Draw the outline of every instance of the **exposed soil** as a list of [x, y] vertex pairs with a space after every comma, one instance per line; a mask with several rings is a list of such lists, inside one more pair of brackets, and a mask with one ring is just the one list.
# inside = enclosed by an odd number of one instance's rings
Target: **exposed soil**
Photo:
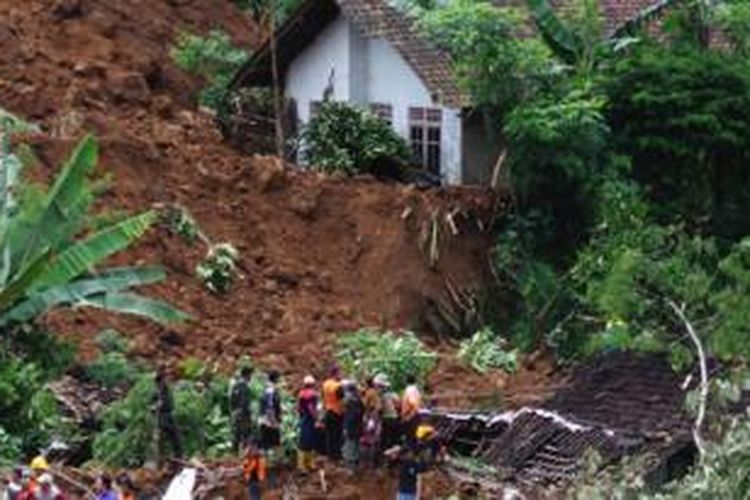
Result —
[[[515, 379], [480, 375], [455, 362], [455, 346], [446, 341], [434, 311], [455, 303], [445, 283], [460, 284], [458, 293], [476, 293], [492, 278], [487, 263], [493, 239], [488, 229], [498, 201], [491, 193], [471, 188], [420, 190], [410, 186], [386, 184], [367, 178], [348, 179], [328, 178], [282, 166], [273, 158], [241, 155], [224, 144], [212, 117], [194, 106], [201, 82], [177, 69], [168, 56], [175, 35], [182, 30], [202, 32], [221, 27], [238, 43], [250, 49], [259, 41], [251, 21], [226, 0], [0, 0], [0, 106], [40, 125], [45, 132], [31, 141], [40, 163], [35, 174], [49, 179], [81, 136], [92, 131], [99, 138], [102, 152], [100, 172], [112, 175], [113, 183], [103, 200], [108, 209], [142, 210], [157, 202], [185, 205], [212, 241], [229, 241], [241, 250], [243, 275], [227, 296], [213, 296], [196, 279], [194, 269], [207, 250], [203, 244], [190, 245], [163, 230], [155, 231], [135, 248], [113, 259], [113, 263], [163, 263], [170, 279], [148, 291], [191, 313], [193, 321], [170, 329], [137, 319], [84, 310], [56, 312], [44, 320], [52, 331], [79, 342], [82, 361], [97, 355], [93, 339], [101, 329], [114, 328], [133, 340], [134, 355], [175, 368], [181, 360], [194, 356], [228, 370], [246, 353], [263, 366], [272, 366], [295, 378], [309, 371], [319, 375], [331, 360], [331, 349], [337, 333], [368, 326], [415, 329], [442, 357], [431, 381], [444, 406], [462, 407], [499, 392], [514, 406], [546, 397], [555, 368], [547, 359], [527, 364]], [[440, 226], [439, 260], [431, 267], [424, 238], [434, 219]], [[390, 492], [392, 484], [375, 481], [371, 487]], [[456, 235], [444, 216], [455, 212]], [[376, 498], [360, 492], [375, 490], [360, 485], [356, 498]]]
[[[220, 27], [241, 44], [250, 48], [257, 39], [251, 21], [235, 10], [228, 0], [31, 0], [23, 2], [0, 0], [0, 103], [9, 110], [40, 124], [46, 133], [34, 141], [42, 175], [51, 175], [85, 130], [95, 132], [102, 144], [102, 171], [113, 174], [114, 182], [105, 199], [107, 206], [139, 211], [153, 203], [178, 203], [188, 208], [212, 241], [229, 241], [241, 249], [243, 275], [230, 294], [219, 298], [208, 293], [194, 277], [194, 268], [206, 252], [205, 245], [190, 246], [161, 230], [115, 262], [162, 262], [169, 271], [169, 282], [152, 290], [193, 315], [194, 322], [170, 330], [139, 320], [86, 311], [51, 314], [47, 324], [56, 331], [80, 342], [83, 359], [95, 356], [92, 338], [98, 330], [112, 326], [134, 340], [136, 355], [173, 364], [191, 355], [228, 366], [243, 353], [286, 372], [319, 371], [327, 361], [333, 335], [365, 325], [412, 328], [435, 333], [429, 314], [435, 303], [450, 304], [445, 278], [476, 291], [487, 277], [487, 254], [492, 238], [479, 224], [487, 224], [495, 201], [483, 191], [471, 189], [419, 191], [411, 187], [383, 184], [370, 179], [332, 179], [285, 169], [271, 158], [241, 156], [223, 143], [210, 115], [194, 109], [195, 95], [201, 84], [175, 67], [168, 56], [175, 34], [182, 29], [201, 32]], [[433, 270], [419, 244], [435, 213], [441, 222], [440, 260]], [[442, 217], [457, 208], [462, 211], [456, 218], [460, 234], [453, 237]]]

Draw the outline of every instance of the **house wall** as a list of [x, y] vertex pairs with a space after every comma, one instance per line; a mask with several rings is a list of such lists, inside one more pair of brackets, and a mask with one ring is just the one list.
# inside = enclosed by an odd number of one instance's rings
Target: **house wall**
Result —
[[300, 124], [308, 123], [310, 116], [310, 103], [321, 99], [332, 69], [334, 70], [334, 99], [366, 106], [371, 103], [390, 104], [393, 111], [392, 123], [395, 131], [405, 139], [409, 140], [409, 124], [408, 115], [410, 107], [441, 108], [443, 117], [441, 141], [441, 163], [442, 175], [447, 183], [456, 184], [462, 182], [462, 138], [463, 130], [460, 111], [436, 104], [422, 81], [390, 43], [382, 38], [366, 38], [344, 18], [339, 15], [290, 66], [286, 78], [286, 94], [296, 102]]
[[462, 149], [463, 153], [462, 162], [463, 184], [487, 184], [491, 181], [492, 171], [503, 148], [502, 142], [487, 131], [483, 118], [479, 113], [471, 113], [466, 116], [463, 121]]
[[303, 124], [309, 120], [310, 102], [321, 100], [333, 70], [333, 98], [337, 100], [350, 100], [350, 57], [351, 49], [349, 23], [340, 16], [324, 30], [309, 47], [298, 56], [289, 67], [286, 75], [285, 86], [287, 96], [295, 99], [298, 118]]

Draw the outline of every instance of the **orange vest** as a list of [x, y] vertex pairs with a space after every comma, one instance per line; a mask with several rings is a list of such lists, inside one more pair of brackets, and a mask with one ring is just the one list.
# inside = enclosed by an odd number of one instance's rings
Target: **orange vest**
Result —
[[325, 411], [330, 411], [339, 415], [343, 415], [343, 402], [340, 394], [342, 386], [341, 382], [331, 378], [325, 380], [322, 386], [323, 398], [323, 403]]

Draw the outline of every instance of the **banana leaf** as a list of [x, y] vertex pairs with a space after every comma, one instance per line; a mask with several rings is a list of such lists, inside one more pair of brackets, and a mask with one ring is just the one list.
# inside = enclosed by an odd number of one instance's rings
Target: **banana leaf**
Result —
[[679, 4], [684, 2], [684, 0], [660, 0], [655, 2], [651, 5], [639, 11], [637, 15], [626, 22], [616, 30], [612, 37], [614, 39], [624, 38], [635, 34], [644, 29], [648, 24], [662, 16], [667, 10]]
[[575, 64], [580, 56], [583, 52], [583, 43], [581, 39], [564, 25], [557, 16], [550, 4], [548, 0], [526, 0], [535, 22], [542, 36], [553, 51], [563, 60], [569, 64]]
[[90, 297], [78, 304], [81, 306], [87, 306], [100, 308], [109, 311], [134, 315], [141, 316], [162, 324], [182, 322], [188, 320], [189, 316], [185, 313], [173, 307], [165, 302], [157, 300], [131, 293], [108, 293]]
[[64, 306], [74, 306], [80, 304], [86, 304], [94, 297], [123, 291], [133, 287], [150, 284], [162, 281], [165, 277], [164, 269], [157, 267], [147, 267], [143, 268], [127, 267], [109, 269], [97, 276], [80, 280], [73, 283], [55, 287], [40, 293], [34, 294], [8, 311], [0, 315], [0, 327], [12, 322], [21, 323], [32, 319], [55, 307]]
[[112, 255], [126, 248], [145, 234], [146, 232], [157, 219], [157, 213], [150, 211], [127, 219], [104, 229], [69, 247], [65, 250], [50, 263], [43, 276], [33, 284], [32, 291], [38, 291], [51, 287], [62, 285], [93, 269], [97, 265]]
[[0, 292], [0, 312], [12, 306], [18, 300], [27, 294], [29, 289], [36, 280], [44, 273], [50, 257], [50, 252], [48, 251], [40, 255], [28, 267], [16, 275], [12, 282]]
[[98, 147], [95, 139], [89, 135], [84, 138], [66, 163], [62, 172], [58, 177], [45, 202], [45, 208], [32, 230], [24, 233], [19, 242], [14, 242], [14, 269], [23, 268], [29, 260], [33, 260], [35, 256], [49, 249], [53, 249], [63, 241], [71, 238], [82, 228], [86, 214], [93, 200], [93, 196], [87, 186], [87, 177], [94, 171], [98, 158]]
[[2, 153], [0, 153], [0, 252], [2, 252], [2, 260], [0, 263], [0, 287], [5, 287], [10, 276], [11, 268], [11, 255], [10, 248], [6, 244], [11, 218], [16, 206], [13, 191], [18, 181], [23, 165], [19, 158], [15, 155], [8, 152], [6, 144], [2, 144]]

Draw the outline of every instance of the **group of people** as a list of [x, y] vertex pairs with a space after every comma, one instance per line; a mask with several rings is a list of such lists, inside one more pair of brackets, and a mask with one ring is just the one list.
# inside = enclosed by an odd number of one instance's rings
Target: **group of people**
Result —
[[[15, 467], [5, 482], [2, 500], [66, 500], [70, 498], [56, 482], [55, 477], [44, 454], [40, 454], [32, 460], [29, 466], [19, 466]], [[108, 474], [101, 474], [97, 478], [93, 494], [94, 500], [135, 500], [135, 491], [128, 477], [124, 476], [118, 479], [117, 484]]]
[[[438, 438], [433, 428], [419, 421], [424, 399], [414, 377], [408, 378], [406, 387], [400, 395], [394, 391], [387, 376], [380, 374], [368, 379], [362, 387], [354, 380], [342, 378], [340, 370], [335, 366], [320, 385], [312, 375], [305, 376], [297, 397], [296, 409], [299, 425], [297, 467], [302, 473], [316, 470], [319, 456], [325, 456], [331, 462], [342, 463], [353, 472], [362, 467], [399, 466], [399, 500], [417, 499], [418, 475], [439, 459], [441, 452]], [[231, 380], [229, 392], [233, 447], [236, 453], [243, 453], [243, 472], [250, 500], [261, 499], [262, 485], [276, 486], [275, 468], [280, 457], [281, 443], [282, 407], [279, 387], [280, 375], [276, 370], [267, 372], [260, 401], [254, 401], [251, 393], [252, 367], [245, 367]], [[7, 480], [3, 500], [64, 500], [68, 497], [56, 483], [43, 454], [34, 459], [28, 467], [17, 467]], [[163, 370], [159, 370], [156, 379], [156, 406], [159, 426], [163, 439], [170, 444], [174, 454], [181, 457], [182, 447], [172, 414], [173, 403]], [[111, 477], [104, 474], [97, 479], [95, 500], [130, 500], [134, 498], [134, 490], [127, 478], [114, 482]], [[252, 418], [255, 407], [258, 412], [257, 418]]]
[[[423, 404], [423, 397], [414, 377], [408, 378], [405, 390], [400, 395], [394, 391], [387, 376], [381, 373], [369, 379], [361, 387], [355, 380], [342, 378], [340, 370], [334, 366], [321, 384], [311, 375], [304, 377], [302, 388], [298, 391], [296, 410], [298, 414], [299, 436], [297, 456], [297, 466], [300, 471], [309, 472], [315, 469], [318, 456], [325, 456], [329, 461], [341, 462], [353, 472], [362, 467], [377, 467], [381, 465], [399, 466], [400, 476], [399, 499], [417, 498], [417, 476], [440, 457], [441, 449], [437, 435], [432, 427], [419, 421]], [[261, 497], [261, 484], [266, 483], [273, 487], [275, 483], [274, 464], [281, 441], [282, 408], [278, 384], [280, 378], [278, 372], [268, 372], [260, 401], [258, 418], [253, 420], [250, 387], [253, 371], [250, 367], [242, 369], [232, 382], [229, 394], [233, 435], [233, 446], [236, 451], [244, 450], [243, 470], [250, 498], [254, 500]]]

